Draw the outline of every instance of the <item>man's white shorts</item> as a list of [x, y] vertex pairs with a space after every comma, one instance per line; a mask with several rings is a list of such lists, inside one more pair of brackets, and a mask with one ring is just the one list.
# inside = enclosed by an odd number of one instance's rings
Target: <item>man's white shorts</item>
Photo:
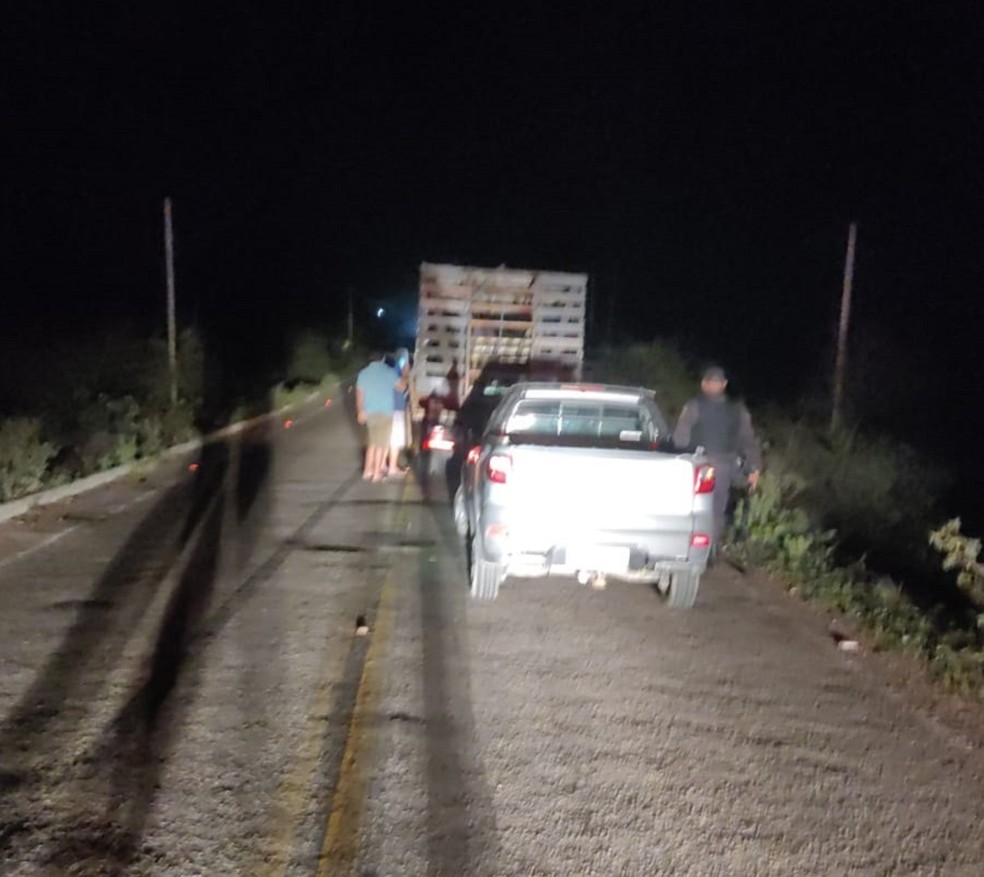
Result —
[[393, 417], [393, 421], [390, 446], [394, 448], [402, 448], [406, 446], [406, 415], [405, 411], [395, 411]]

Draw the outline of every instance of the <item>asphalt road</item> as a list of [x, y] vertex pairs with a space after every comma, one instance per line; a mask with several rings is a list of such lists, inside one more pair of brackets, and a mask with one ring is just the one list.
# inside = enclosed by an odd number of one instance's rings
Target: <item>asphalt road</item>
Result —
[[607, 875], [984, 875], [984, 765], [980, 751], [888, 687], [865, 656], [839, 652], [818, 615], [761, 579], [724, 568], [707, 576], [694, 611], [671, 612], [645, 587], [612, 583], [600, 593], [566, 581], [508, 583], [493, 605], [469, 603], [461, 544], [454, 534], [443, 480], [365, 484], [358, 476], [358, 442], [343, 405], [307, 411], [290, 430], [280, 420], [202, 452], [196, 472], [179, 460], [140, 482], [130, 479], [0, 528], [0, 872], [4, 875]]

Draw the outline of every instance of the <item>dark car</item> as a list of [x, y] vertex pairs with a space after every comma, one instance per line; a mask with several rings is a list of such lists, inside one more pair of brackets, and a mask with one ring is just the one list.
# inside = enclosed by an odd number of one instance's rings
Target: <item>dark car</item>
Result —
[[436, 422], [427, 424], [422, 436], [421, 448], [423, 452], [427, 471], [433, 474], [444, 471], [454, 489], [469, 449], [478, 443], [491, 416], [507, 392], [516, 384], [531, 381], [568, 381], [576, 378], [576, 368], [551, 361], [533, 360], [523, 363], [492, 361], [484, 367], [458, 410], [448, 422]]

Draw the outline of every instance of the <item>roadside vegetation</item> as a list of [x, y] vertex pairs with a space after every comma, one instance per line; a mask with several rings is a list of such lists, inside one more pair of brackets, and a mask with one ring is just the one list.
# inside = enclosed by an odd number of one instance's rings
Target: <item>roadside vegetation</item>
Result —
[[[864, 628], [875, 648], [897, 650], [917, 656], [950, 690], [984, 700], [984, 568], [980, 561], [981, 541], [963, 534], [959, 519], [947, 520], [937, 503], [947, 478], [898, 440], [846, 428], [832, 435], [825, 423], [772, 410], [752, 411], [764, 442], [767, 467], [756, 492], [739, 497], [729, 538], [732, 560], [765, 569], [801, 597], [819, 602]], [[193, 330], [185, 330], [179, 338], [178, 404], [171, 404], [166, 345], [159, 339], [109, 338], [47, 352], [39, 365], [4, 361], [3, 409], [0, 413], [0, 503], [123, 464], [148, 459], [199, 434], [211, 370], [202, 342]], [[305, 329], [287, 340], [285, 364], [265, 391], [264, 411], [298, 405], [354, 369], [365, 357], [361, 348], [346, 349], [327, 333]], [[600, 380], [651, 387], [668, 416], [674, 418], [698, 385], [698, 369], [670, 344], [656, 341], [601, 352], [597, 374]], [[225, 423], [257, 413], [256, 405], [230, 404]]]
[[[773, 410], [752, 411], [765, 450], [766, 468], [757, 490], [739, 497], [729, 538], [730, 557], [737, 564], [763, 568], [800, 597], [818, 602], [863, 628], [875, 649], [901, 651], [918, 657], [949, 690], [984, 701], [984, 568], [979, 561], [981, 541], [962, 534], [960, 520], [948, 520], [937, 502], [947, 483], [947, 476], [897, 439], [846, 428], [832, 434], [826, 423]], [[633, 344], [601, 356], [601, 380], [651, 387], [666, 414], [673, 419], [698, 386], [698, 369], [668, 343]]]
[[123, 333], [72, 345], [54, 345], [33, 359], [10, 356], [2, 363], [3, 381], [0, 391], [0, 503], [16, 499], [124, 464], [156, 458], [161, 452], [211, 429], [265, 411], [296, 406], [349, 372], [362, 353], [358, 348], [345, 349], [327, 333], [307, 329], [289, 338], [285, 365], [272, 378], [259, 401], [231, 400], [218, 420], [204, 414], [206, 396], [216, 392], [209, 384], [216, 369], [195, 330], [185, 329], [178, 338], [178, 401], [172, 404], [166, 342], [158, 338], [138, 339]]

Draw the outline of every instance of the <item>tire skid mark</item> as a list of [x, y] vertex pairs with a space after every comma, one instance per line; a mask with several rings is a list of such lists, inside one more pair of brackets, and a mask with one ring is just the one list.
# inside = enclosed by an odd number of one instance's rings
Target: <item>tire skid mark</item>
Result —
[[[47, 750], [65, 726], [78, 726], [83, 706], [96, 700], [105, 683], [104, 674], [89, 672], [97, 668], [114, 667], [123, 653], [131, 633], [148, 610], [157, 591], [184, 553], [174, 538], [180, 526], [180, 515], [187, 506], [189, 491], [186, 484], [179, 483], [166, 491], [150, 514], [135, 527], [116, 556], [84, 598], [72, 623], [37, 675], [34, 681], [0, 725], [0, 752], [29, 754], [33, 760], [46, 763], [56, 758], [56, 753]], [[120, 608], [111, 618], [92, 607], [111, 602]]]
[[[69, 783], [58, 795], [67, 811], [34, 821], [46, 838], [39, 848], [52, 866], [78, 860], [116, 875], [136, 856], [162, 765], [169, 750], [180, 711], [166, 705], [176, 684], [195, 687], [206, 647], [242, 605], [251, 592], [274, 575], [295, 547], [283, 542], [218, 605], [211, 604], [224, 512], [227, 505], [225, 466], [217, 467], [209, 483], [202, 485], [179, 482], [168, 489], [146, 519], [139, 524], [89, 596], [75, 623], [20, 706], [0, 726], [0, 741], [5, 752], [23, 750], [29, 734], [34, 746], [29, 750], [37, 761], [57, 722], [62, 725], [95, 695], [79, 695], [106, 684], [101, 677], [91, 681], [83, 672], [98, 662], [114, 667], [130, 634], [149, 606], [151, 596], [173, 576], [176, 582], [149, 663], [149, 674], [108, 725], [61, 769], [59, 783]], [[295, 540], [306, 537], [359, 479], [357, 472], [347, 479], [303, 521], [293, 534]], [[92, 606], [112, 597], [119, 602], [122, 593], [140, 599], [128, 599], [115, 617], [111, 633], [94, 624]], [[106, 776], [97, 793], [109, 802], [109, 808], [93, 807], [83, 788], [99, 773]], [[183, 522], [175, 510], [190, 507], [192, 511]], [[66, 701], [70, 689], [74, 695], [71, 705]], [[50, 775], [57, 761], [44, 768]]]
[[295, 531], [290, 538], [281, 541], [268, 558], [243, 580], [215, 610], [211, 615], [207, 617], [198, 636], [212, 636], [219, 632], [236, 612], [245, 596], [258, 586], [269, 581], [299, 544], [304, 542], [309, 534], [338, 503], [345, 494], [359, 479], [358, 472], [344, 481], [331, 495], [328, 499], [321, 503]]

